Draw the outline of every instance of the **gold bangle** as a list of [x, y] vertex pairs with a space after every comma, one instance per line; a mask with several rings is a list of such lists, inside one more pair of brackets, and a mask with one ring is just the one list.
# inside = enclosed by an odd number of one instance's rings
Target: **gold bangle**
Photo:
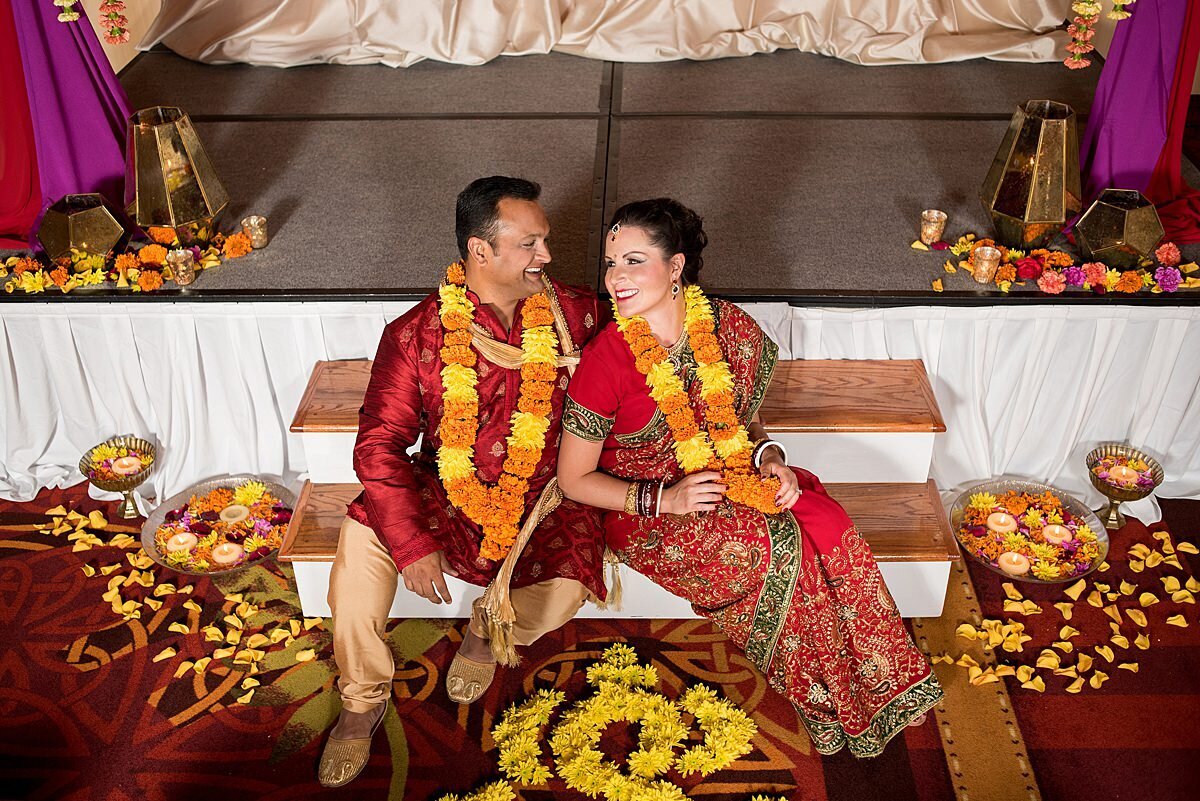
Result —
[[626, 493], [624, 507], [624, 512], [631, 516], [636, 516], [638, 512], [637, 507], [638, 481], [630, 482]]

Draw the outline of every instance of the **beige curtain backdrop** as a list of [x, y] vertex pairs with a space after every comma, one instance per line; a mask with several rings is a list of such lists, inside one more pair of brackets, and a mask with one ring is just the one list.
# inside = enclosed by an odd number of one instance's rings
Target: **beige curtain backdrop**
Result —
[[558, 52], [593, 58], [635, 62], [722, 58], [793, 48], [864, 64], [941, 62], [980, 57], [1014, 61], [1051, 61], [1065, 57], [1066, 33], [1053, 30], [1070, 15], [1070, 0], [575, 0], [403, 0], [197, 0], [166, 3], [140, 46], [144, 49], [161, 42], [187, 58], [214, 63], [242, 62], [279, 67], [313, 63], [411, 65], [426, 59], [462, 64], [482, 64], [498, 56]]

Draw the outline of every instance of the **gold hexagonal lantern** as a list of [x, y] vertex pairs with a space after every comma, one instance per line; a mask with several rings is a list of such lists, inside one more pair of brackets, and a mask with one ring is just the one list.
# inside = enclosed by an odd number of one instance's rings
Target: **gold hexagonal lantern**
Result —
[[126, 235], [125, 229], [101, 194], [68, 194], [50, 206], [44, 216], [36, 236], [50, 260], [71, 256], [72, 249], [92, 255], [108, 256]]
[[1137, 191], [1121, 189], [1105, 189], [1091, 205], [1075, 227], [1076, 241], [1086, 259], [1098, 261], [1113, 267], [1135, 267], [1142, 258], [1149, 257], [1165, 234], [1154, 204]]
[[1079, 150], [1075, 113], [1069, 105], [1048, 100], [1031, 100], [1018, 109], [1012, 118], [984, 182], [981, 194], [983, 204], [992, 218], [998, 240], [1007, 246], [1023, 248], [1044, 246], [1081, 208]]
[[229, 198], [211, 163], [187, 114], [174, 107], [159, 106], [138, 111], [130, 118], [126, 149], [126, 204], [129, 215], [140, 227], [174, 228], [181, 245], [206, 242], [215, 232], [215, 220], [227, 205]]

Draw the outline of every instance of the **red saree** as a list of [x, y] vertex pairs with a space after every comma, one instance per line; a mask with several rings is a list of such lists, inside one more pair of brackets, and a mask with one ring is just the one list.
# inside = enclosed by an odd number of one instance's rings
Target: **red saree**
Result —
[[[699, 515], [647, 518], [609, 511], [604, 519], [608, 544], [624, 562], [668, 590], [690, 601], [697, 612], [713, 621], [762, 670], [773, 687], [790, 699], [804, 722], [818, 752], [828, 755], [846, 747], [858, 758], [879, 755], [891, 737], [938, 702], [943, 694], [926, 658], [913, 645], [868, 547], [841, 506], [828, 496], [816, 476], [794, 467], [803, 494], [791, 511], [771, 516], [727, 501], [716, 511]], [[626, 480], [665, 478], [669, 485], [684, 476], [671, 447], [671, 435], [615, 323], [604, 329], [589, 346], [569, 388], [563, 429], [591, 441], [604, 441], [599, 469]], [[746, 425], [761, 402], [777, 360], [777, 347], [745, 312], [725, 301], [713, 301], [718, 338], [735, 379], [736, 409]], [[696, 408], [702, 407], [692, 354], [684, 342], [670, 351]]]
[[[440, 352], [443, 334], [435, 293], [386, 327], [376, 355], [362, 409], [353, 463], [365, 490], [348, 508], [347, 515], [372, 529], [389, 550], [398, 570], [441, 548], [464, 581], [484, 586], [495, 576], [500, 564], [478, 556], [483, 531], [449, 502], [437, 472], [438, 427], [443, 411]], [[519, 587], [558, 577], [579, 580], [601, 601], [606, 594], [603, 578], [603, 541], [598, 510], [565, 499], [537, 528], [518, 563], [510, 586]], [[482, 481], [494, 483], [499, 476], [506, 453], [505, 443], [520, 387], [520, 371], [498, 367], [480, 356], [477, 368], [480, 403], [479, 426], [474, 462]], [[587, 342], [602, 323], [594, 292], [551, 282], [576, 347]], [[529, 509], [555, 472], [560, 422], [569, 373], [562, 367], [551, 402], [550, 426], [542, 458], [529, 482], [525, 509]], [[497, 340], [520, 347], [520, 325], [506, 332], [496, 315], [468, 290], [476, 309], [475, 321]], [[405, 453], [421, 437], [420, 451], [411, 457]], [[517, 308], [514, 318], [519, 321], [523, 302]]]

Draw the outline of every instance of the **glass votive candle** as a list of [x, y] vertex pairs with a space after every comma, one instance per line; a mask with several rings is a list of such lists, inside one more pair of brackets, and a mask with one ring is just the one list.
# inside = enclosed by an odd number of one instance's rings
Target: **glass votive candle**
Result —
[[923, 244], [930, 245], [941, 240], [943, 236], [947, 220], [947, 214], [941, 210], [929, 209], [921, 212], [920, 231], [920, 239]]
[[268, 244], [267, 221], [265, 217], [258, 215], [252, 215], [245, 218], [241, 221], [242, 230], [250, 240], [252, 247], [256, 249], [264, 247]]
[[175, 249], [167, 253], [166, 260], [167, 265], [171, 268], [174, 280], [179, 285], [187, 285], [192, 283], [196, 277], [194, 254], [190, 249]]
[[982, 284], [990, 283], [993, 279], [1000, 263], [1001, 253], [999, 249], [989, 246], [984, 246], [975, 249], [971, 259], [973, 267], [972, 274], [975, 281]]

